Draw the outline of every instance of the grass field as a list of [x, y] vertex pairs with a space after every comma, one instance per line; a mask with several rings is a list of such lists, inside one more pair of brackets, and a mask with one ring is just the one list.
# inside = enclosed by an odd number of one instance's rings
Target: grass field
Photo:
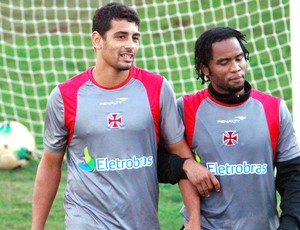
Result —
[[[34, 179], [38, 163], [37, 161], [33, 160], [24, 168], [12, 171], [0, 171], [0, 186], [1, 190], [0, 195], [0, 230], [26, 230], [30, 229], [31, 221], [31, 205]], [[170, 230], [179, 229], [181, 226], [183, 221], [179, 213], [182, 203], [180, 194], [177, 185], [160, 184], [159, 216], [162, 230]], [[61, 183], [46, 225], [46, 230], [64, 230], [64, 225], [63, 193], [66, 179], [66, 167], [64, 164]]]
[[[140, 67], [155, 71], [167, 77], [173, 84], [176, 95], [180, 95], [184, 91], [190, 92], [195, 90], [192, 79], [194, 78], [192, 67], [187, 64], [193, 62], [193, 47], [195, 38], [206, 27], [211, 27], [216, 25], [237, 27], [241, 28], [249, 41], [247, 47], [251, 53], [249, 64], [251, 68], [247, 78], [259, 89], [284, 98], [291, 110], [290, 49], [287, 28], [289, 11], [288, 0], [262, 1], [255, 0], [247, 1], [223, 1], [215, 0], [207, 1], [193, 0], [183, 1], [179, 0], [180, 6], [158, 7], [151, 1], [146, 10], [142, 6], [137, 10], [142, 20], [141, 29], [142, 34], [141, 41], [143, 48], [139, 52], [135, 64]], [[83, 11], [78, 14], [78, 8], [73, 8], [78, 0], [58, 1], [46, 1], [42, 0], [22, 1], [0, 0], [0, 22], [1, 26], [0, 35], [0, 121], [13, 119], [20, 121], [30, 128], [35, 135], [37, 144], [40, 152], [42, 147], [42, 136], [47, 98], [51, 90], [56, 84], [94, 64], [93, 60], [94, 54], [89, 37], [90, 29], [90, 21], [82, 26], [82, 31], [77, 30], [81, 21], [87, 20], [87, 12]], [[37, 162], [33, 161], [24, 169], [12, 171], [0, 171], [0, 230], [23, 230], [30, 228], [31, 214], [31, 199]], [[181, 206], [181, 197], [177, 186], [167, 185], [160, 185], [159, 216], [163, 230], [171, 230], [178, 229], [182, 223], [182, 219], [178, 212]], [[59, 191], [47, 223], [46, 229], [64, 229], [63, 192], [65, 184], [65, 167]], [[53, 4], [66, 7], [59, 13], [53, 10]], [[98, 0], [89, 0], [90, 5], [95, 7], [100, 4]], [[30, 8], [34, 5], [43, 7], [33, 13]], [[172, 0], [156, 0], [156, 4], [163, 2], [176, 2]], [[31, 21], [34, 17], [40, 21], [35, 24]], [[140, 6], [144, 1], [136, 0], [136, 4]], [[238, 8], [232, 7], [232, 2], [238, 3]], [[66, 17], [63, 10], [70, 8]], [[11, 9], [10, 4], [15, 4], [15, 9]], [[200, 15], [199, 2], [203, 11]], [[61, 21], [53, 21], [57, 16]], [[166, 18], [167, 14], [171, 15], [170, 19]], [[87, 37], [81, 34], [88, 33]], [[86, 0], [79, 3], [85, 4]], [[224, 2], [225, 8], [221, 6]], [[179, 17], [178, 13], [184, 16]], [[198, 82], [197, 87], [201, 87]]]

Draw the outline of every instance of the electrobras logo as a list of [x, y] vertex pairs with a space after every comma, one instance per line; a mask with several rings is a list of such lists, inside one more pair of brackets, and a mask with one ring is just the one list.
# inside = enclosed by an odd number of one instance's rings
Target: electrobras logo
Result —
[[233, 175], [252, 174], [259, 174], [259, 175], [267, 173], [267, 169], [268, 165], [266, 164], [250, 164], [246, 162], [248, 161], [245, 161], [241, 164], [230, 164], [226, 163], [225, 165], [220, 165], [216, 162], [208, 162], [206, 163], [207, 169], [209, 169], [212, 173], [214, 175], [224, 176], [229, 175]]
[[99, 158], [93, 159], [90, 155], [87, 147], [85, 147], [84, 152], [85, 160], [85, 164], [78, 164], [78, 165], [82, 170], [87, 171], [94, 171], [92, 170], [101, 171], [114, 171], [118, 170], [135, 169], [146, 167], [150, 167], [153, 163], [153, 157], [151, 156], [147, 156], [149, 157], [144, 156], [139, 158], [134, 155], [132, 158], [128, 159], [121, 159], [117, 158], [112, 160], [110, 160], [106, 157], [107, 158]]
[[144, 167], [148, 167], [152, 165], [153, 163], [153, 158], [152, 156], [146, 157], [142, 157], [138, 158], [135, 156], [134, 156], [130, 159], [121, 159], [117, 158], [113, 160], [109, 160], [108, 158], [98, 158], [95, 160], [96, 170], [99, 171], [112, 171], [119, 170], [132, 169], [136, 169]]

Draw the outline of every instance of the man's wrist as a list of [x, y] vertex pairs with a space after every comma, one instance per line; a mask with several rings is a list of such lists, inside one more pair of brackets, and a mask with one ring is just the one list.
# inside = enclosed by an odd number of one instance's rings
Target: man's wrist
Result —
[[189, 166], [190, 163], [194, 163], [192, 162], [196, 160], [193, 159], [191, 158], [184, 158], [185, 160], [183, 163], [182, 168], [186, 175], [187, 173], [188, 172], [190, 167]]

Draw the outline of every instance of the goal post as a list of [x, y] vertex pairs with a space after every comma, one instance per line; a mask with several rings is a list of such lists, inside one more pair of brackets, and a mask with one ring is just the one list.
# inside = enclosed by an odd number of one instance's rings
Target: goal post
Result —
[[[246, 46], [250, 52], [250, 59], [248, 68], [247, 77], [253, 87], [284, 99], [294, 116], [295, 125], [299, 131], [299, 105], [293, 99], [299, 97], [299, 81], [295, 76], [299, 71], [299, 66], [294, 49], [298, 43], [291, 43], [291, 35], [290, 22], [295, 32], [299, 20], [293, 21], [291, 17], [293, 12], [299, 17], [299, 5], [296, 0], [265, 1], [255, 0], [248, 1], [244, 0], [235, 1], [197, 0], [116, 0], [135, 9], [141, 18], [141, 32], [140, 47], [135, 61], [135, 65], [163, 75], [169, 80], [178, 98], [182, 94], [194, 92], [204, 87], [196, 79], [193, 60], [194, 44], [199, 35], [206, 29], [216, 26], [228, 26], [236, 28], [245, 34], [248, 42]], [[47, 99], [55, 85], [83, 71], [94, 64], [94, 52], [90, 38], [92, 17], [96, 9], [111, 1], [99, 0], [72, 0], [58, 1], [28, 0], [24, 1], [0, 0], [0, 122], [12, 120], [18, 121], [26, 125], [35, 136], [39, 150], [42, 149], [43, 126]], [[292, 38], [298, 42], [297, 34], [293, 34]], [[291, 44], [294, 56], [291, 60]], [[293, 65], [293, 80], [291, 69], [291, 61]], [[293, 86], [297, 88], [292, 91]]]

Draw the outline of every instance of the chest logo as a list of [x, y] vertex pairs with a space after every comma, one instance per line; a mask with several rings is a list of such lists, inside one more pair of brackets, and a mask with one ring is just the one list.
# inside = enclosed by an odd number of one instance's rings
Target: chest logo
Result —
[[223, 136], [223, 144], [226, 146], [233, 146], [237, 144], [238, 144], [238, 133], [237, 135], [236, 131], [225, 131], [222, 136]]
[[122, 122], [122, 115], [119, 113], [112, 113], [108, 115], [107, 118], [107, 123], [109, 128], [118, 128], [122, 127], [123, 123]]

